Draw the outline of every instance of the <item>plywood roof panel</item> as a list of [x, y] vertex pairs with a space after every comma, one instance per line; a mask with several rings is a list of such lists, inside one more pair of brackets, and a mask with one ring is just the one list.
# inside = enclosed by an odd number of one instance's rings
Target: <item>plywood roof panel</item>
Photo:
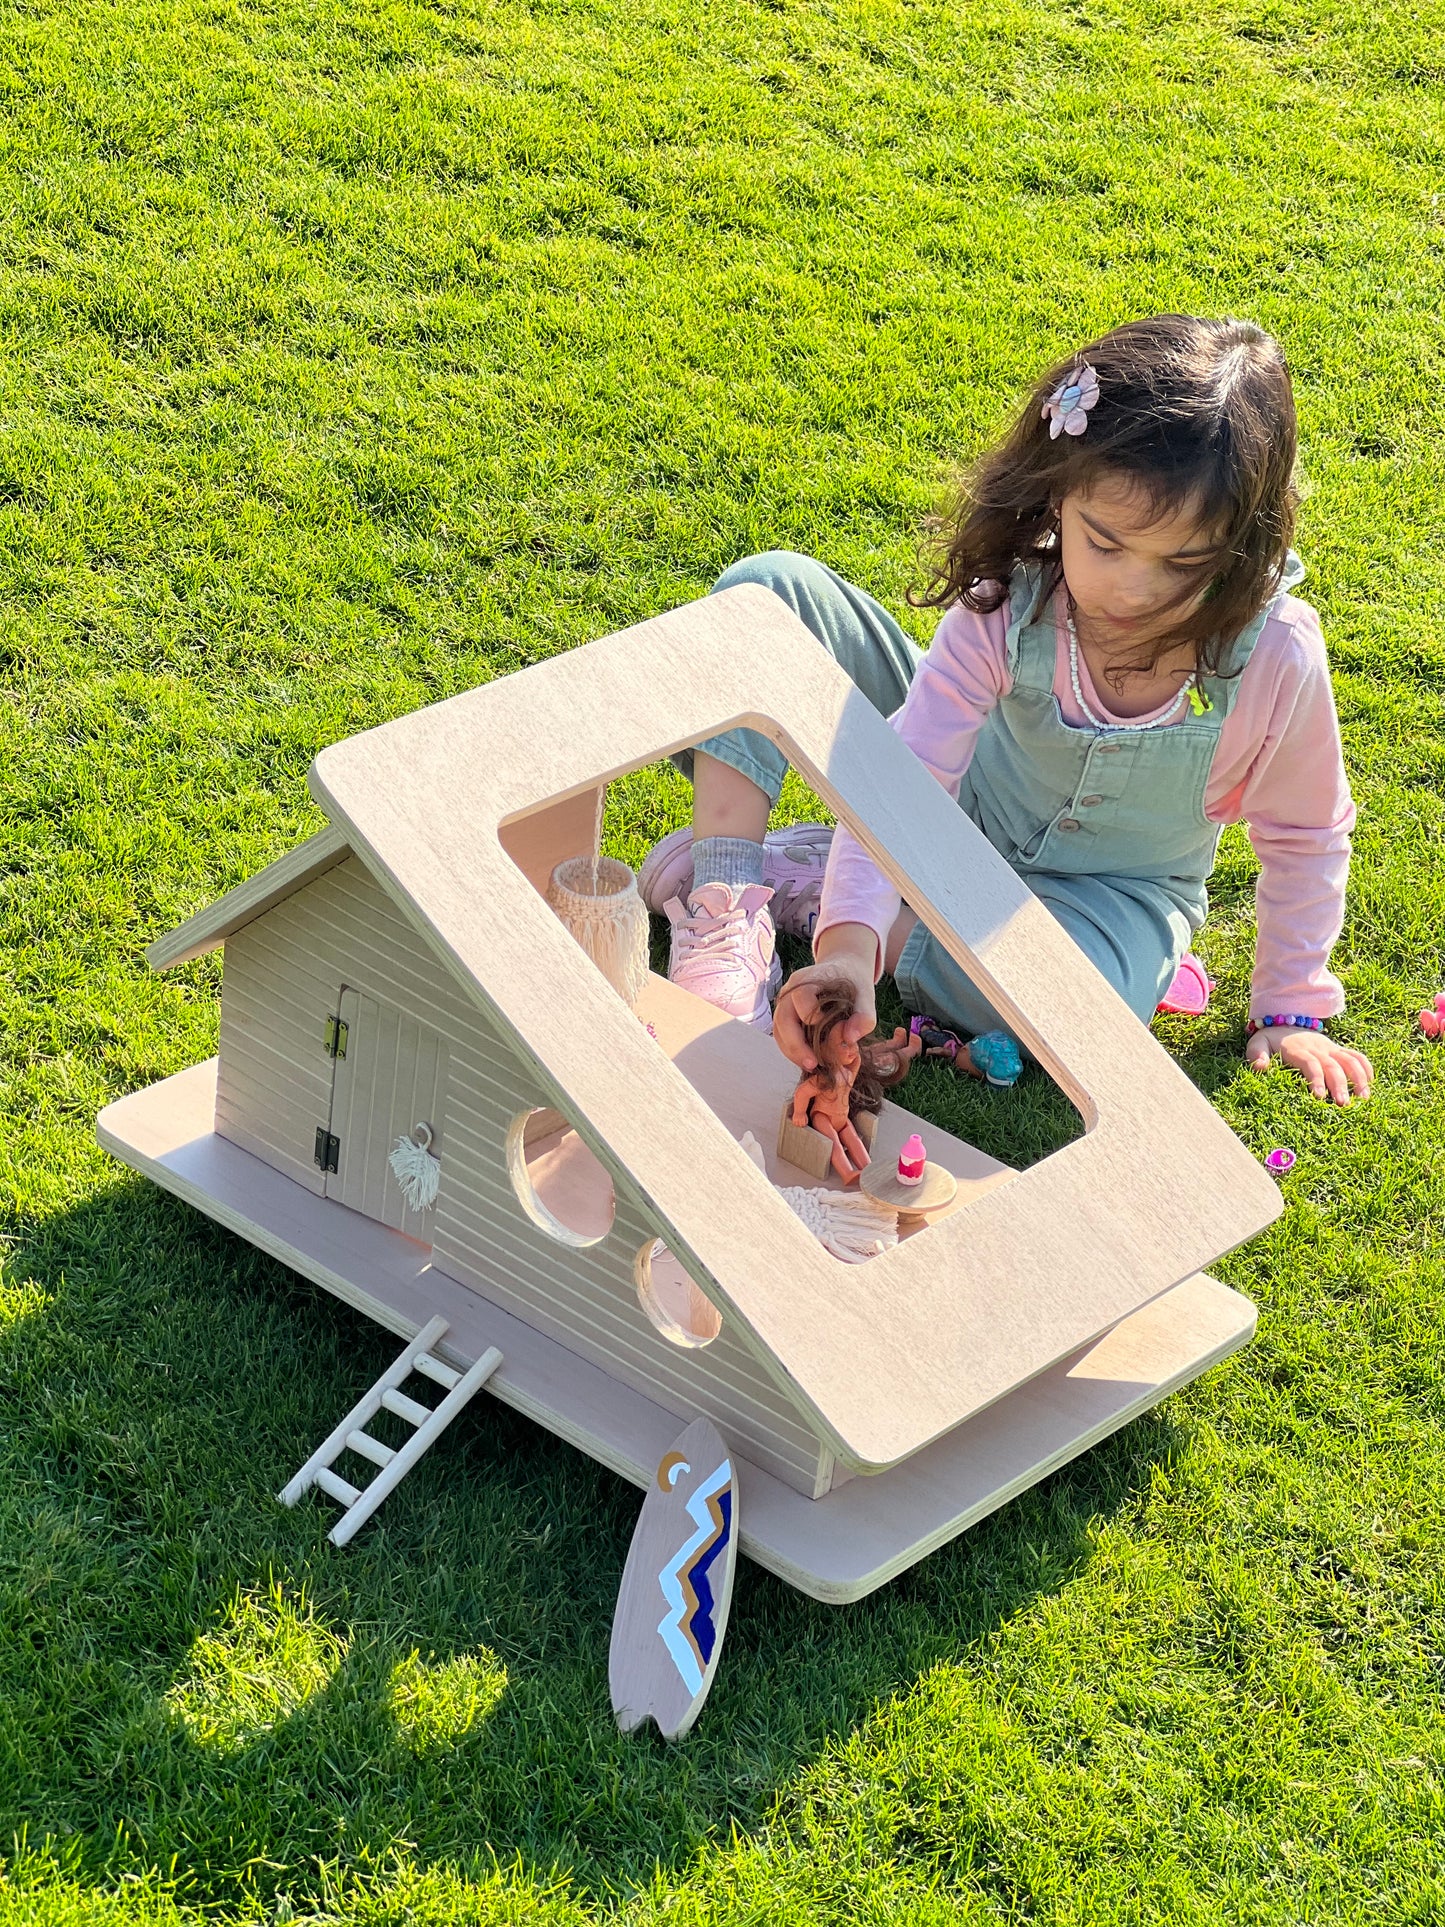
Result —
[[[592, 1148], [645, 1195], [679, 1254], [776, 1358], [846, 1464], [876, 1470], [912, 1453], [1264, 1227], [1281, 1209], [1276, 1187], [1192, 1084], [961, 811], [778, 598], [747, 585], [698, 602], [325, 749], [312, 767], [311, 789], [346, 840], [385, 883], [457, 977], [517, 1039]], [[840, 815], [1083, 1113], [1086, 1135], [1011, 1182], [865, 1266], [840, 1266], [804, 1229], [577, 946], [499, 841], [502, 825], [737, 723], [773, 739]]]

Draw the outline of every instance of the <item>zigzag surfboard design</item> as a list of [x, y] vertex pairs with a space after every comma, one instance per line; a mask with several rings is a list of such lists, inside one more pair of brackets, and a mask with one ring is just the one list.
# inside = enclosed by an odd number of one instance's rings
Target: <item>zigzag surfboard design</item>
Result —
[[[709, 1574], [711, 1566], [726, 1551], [732, 1524], [732, 1467], [726, 1457], [690, 1497], [687, 1508], [698, 1529], [657, 1577], [669, 1610], [657, 1628], [689, 1693], [698, 1692], [715, 1644], [715, 1609]], [[684, 1463], [677, 1466], [678, 1473], [690, 1469]]]
[[689, 1730], [710, 1689], [720, 1661], [727, 1626], [741, 1528], [739, 1470], [726, 1442], [707, 1419], [695, 1419], [662, 1457], [644, 1498], [622, 1579], [609, 1654], [609, 1678], [613, 1707], [622, 1731], [631, 1731], [650, 1715], [665, 1738], [676, 1739]]

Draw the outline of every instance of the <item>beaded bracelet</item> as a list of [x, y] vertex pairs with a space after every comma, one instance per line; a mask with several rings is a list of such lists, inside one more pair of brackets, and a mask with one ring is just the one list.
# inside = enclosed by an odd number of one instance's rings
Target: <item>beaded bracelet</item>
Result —
[[1319, 1017], [1300, 1015], [1277, 1015], [1266, 1015], [1257, 1021], [1250, 1018], [1247, 1025], [1246, 1036], [1252, 1036], [1261, 1029], [1282, 1028], [1297, 1028], [1319, 1032], [1323, 1031], [1325, 1020]]

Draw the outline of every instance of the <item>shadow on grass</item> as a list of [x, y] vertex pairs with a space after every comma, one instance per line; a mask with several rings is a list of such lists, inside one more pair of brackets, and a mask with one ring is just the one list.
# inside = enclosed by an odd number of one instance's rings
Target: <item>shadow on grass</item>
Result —
[[706, 1837], [754, 1827], [800, 1768], [932, 1666], [967, 1662], [993, 1631], [1081, 1569], [1097, 1518], [1109, 1516], [1179, 1443], [1166, 1417], [1143, 1419], [859, 1605], [825, 1608], [743, 1561], [723, 1667], [701, 1723], [683, 1748], [614, 1731], [605, 1671], [611, 1612], [639, 1501], [630, 1486], [528, 1421], [480, 1397], [346, 1551], [326, 1542], [335, 1509], [317, 1497], [286, 1511], [273, 1495], [395, 1349], [390, 1336], [182, 1204], [130, 1178], [31, 1228], [13, 1258], [46, 1299], [0, 1334], [13, 1423], [0, 1453], [0, 1622], [11, 1626], [0, 1682], [0, 1831], [67, 1839], [79, 1872], [112, 1879], [123, 1865], [176, 1866], [186, 1900], [219, 1905], [253, 1894], [319, 1894], [322, 1866], [373, 1868], [392, 1852], [479, 1869], [514, 1858], [600, 1894], [684, 1863]]
[[1156, 1033], [1200, 1092], [1212, 1101], [1240, 1075], [1241, 1058], [1240, 1043], [1243, 1026], [1221, 1019], [1161, 1020], [1156, 1027]]

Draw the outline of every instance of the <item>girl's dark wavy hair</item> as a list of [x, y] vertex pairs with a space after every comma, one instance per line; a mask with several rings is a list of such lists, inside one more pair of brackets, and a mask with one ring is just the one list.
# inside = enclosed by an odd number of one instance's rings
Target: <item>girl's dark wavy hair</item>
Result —
[[[1291, 382], [1283, 352], [1272, 336], [1250, 322], [1167, 315], [1127, 323], [1091, 343], [1044, 374], [1006, 437], [965, 473], [941, 514], [931, 521], [930, 582], [911, 597], [916, 606], [942, 608], [957, 602], [986, 614], [1007, 602], [1011, 575], [1020, 564], [1038, 563], [1043, 573], [1037, 615], [1062, 581], [1057, 535], [1059, 505], [1067, 495], [1120, 479], [1140, 491], [1156, 514], [1198, 513], [1200, 528], [1220, 533], [1221, 557], [1202, 566], [1214, 572], [1203, 601], [1188, 609], [1199, 581], [1182, 579], [1179, 622], [1143, 647], [1131, 668], [1147, 669], [1176, 647], [1193, 644], [1200, 674], [1228, 675], [1230, 644], [1278, 590], [1300, 501], [1294, 480], [1297, 431]], [[1044, 409], [1050, 395], [1085, 360], [1097, 371], [1100, 393], [1084, 434], [1051, 439]]]

